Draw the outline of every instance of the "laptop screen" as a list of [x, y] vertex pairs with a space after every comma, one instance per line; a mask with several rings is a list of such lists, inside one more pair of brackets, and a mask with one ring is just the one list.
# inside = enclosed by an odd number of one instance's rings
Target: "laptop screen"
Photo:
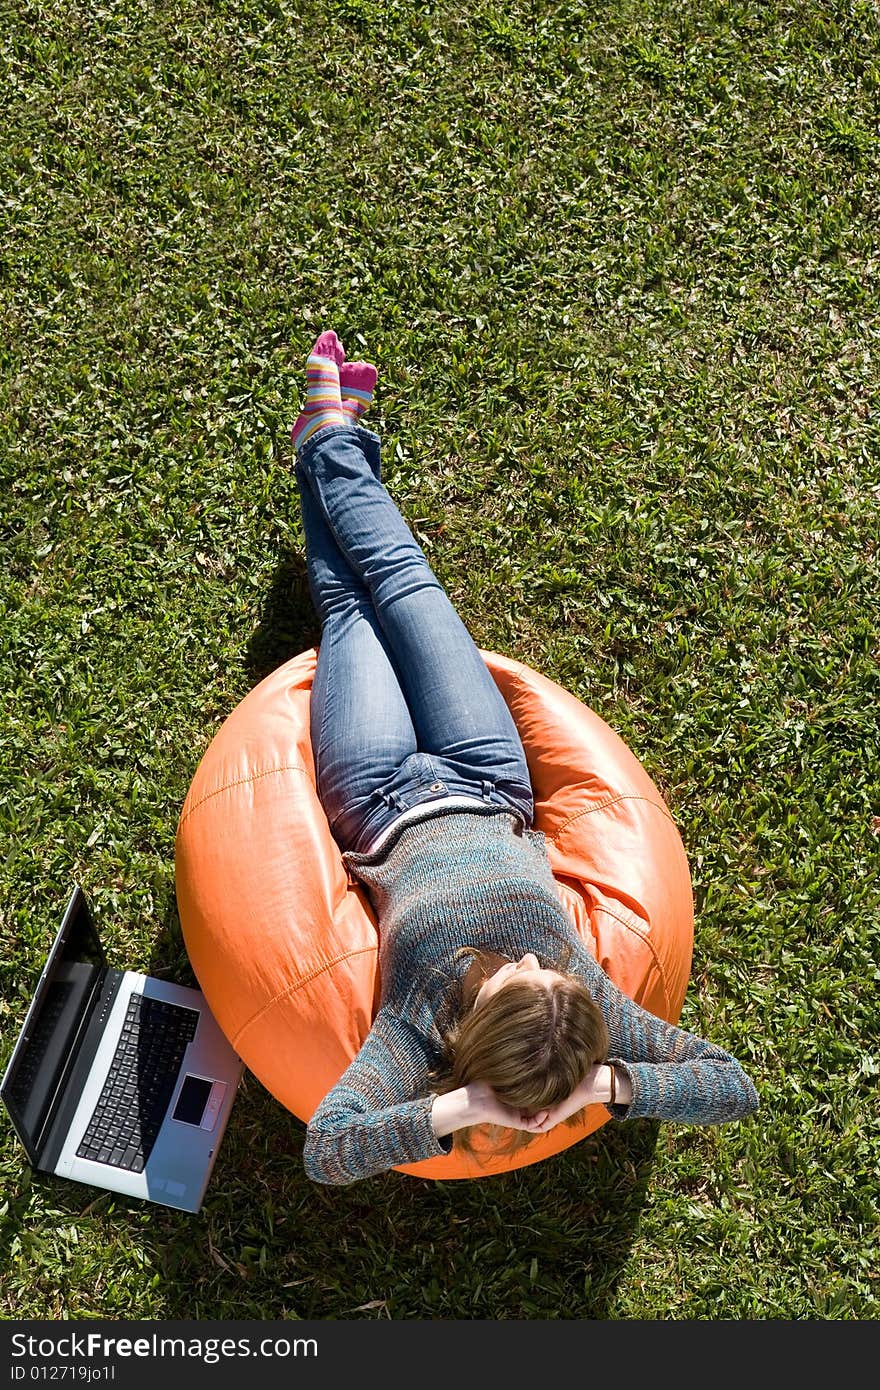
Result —
[[92, 1006], [98, 996], [107, 966], [82, 889], [76, 888], [72, 896], [49, 956], [3, 1081], [0, 1093], [31, 1161], [35, 1162], [53, 1105]]

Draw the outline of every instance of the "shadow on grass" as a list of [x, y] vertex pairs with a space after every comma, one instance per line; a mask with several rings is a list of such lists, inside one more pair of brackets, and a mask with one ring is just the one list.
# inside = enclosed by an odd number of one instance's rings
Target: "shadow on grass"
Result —
[[[301, 1165], [304, 1124], [289, 1113], [246, 1071], [200, 1213], [189, 1214], [51, 1177], [23, 1173], [9, 1193], [0, 1268], [14, 1237], [30, 1243], [35, 1209], [41, 1209], [52, 1231], [76, 1225], [84, 1246], [106, 1248], [109, 1263], [97, 1286], [82, 1284], [82, 1271], [42, 1258], [35, 1248], [34, 1298], [44, 1303], [46, 1316], [100, 1316], [157, 1319], [233, 1319], [267, 1321], [284, 1319], [501, 1320], [613, 1319], [616, 1289], [631, 1251], [651, 1174], [658, 1129], [654, 1122], [606, 1126], [565, 1152], [515, 1172], [478, 1180], [426, 1181], [393, 1172], [346, 1187], [323, 1187], [307, 1180]], [[135, 1253], [119, 1303], [107, 1294], [106, 1279], [115, 1279], [112, 1251]]]
[[155, 1218], [154, 1266], [160, 1269], [166, 1317], [466, 1319], [603, 1319], [612, 1315], [615, 1291], [632, 1246], [651, 1173], [659, 1125], [643, 1122], [621, 1127], [611, 1123], [562, 1154], [514, 1172], [476, 1180], [428, 1181], [393, 1172], [346, 1187], [322, 1187], [305, 1178], [301, 1157], [305, 1125], [285, 1111], [251, 1074], [245, 1074], [201, 1214], [192, 1218], [161, 1210]]
[[308, 648], [316, 646], [320, 639], [320, 624], [312, 603], [304, 557], [293, 551], [287, 551], [276, 570], [264, 605], [262, 617], [247, 646], [243, 664], [254, 686], [278, 667]]
[[[277, 568], [264, 605], [263, 615], [246, 648], [242, 664], [254, 687], [280, 666], [320, 642], [320, 625], [312, 605], [304, 557], [293, 551], [288, 551]], [[167, 894], [158, 905], [164, 923], [152, 944], [149, 972], [159, 978], [194, 987], [198, 986], [184, 943], [173, 880]]]

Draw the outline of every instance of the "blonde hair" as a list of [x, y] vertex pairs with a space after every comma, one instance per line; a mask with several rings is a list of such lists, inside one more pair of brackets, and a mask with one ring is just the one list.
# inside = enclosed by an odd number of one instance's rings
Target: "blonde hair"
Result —
[[[460, 1009], [458, 1019], [445, 1034], [446, 1068], [432, 1088], [439, 1095], [478, 1080], [488, 1084], [502, 1103], [531, 1114], [561, 1102], [575, 1089], [591, 1066], [606, 1059], [609, 1045], [608, 1030], [601, 1012], [581, 979], [558, 970], [559, 980], [549, 987], [511, 977], [502, 988], [474, 1007]], [[525, 1131], [492, 1127], [493, 1153], [509, 1155], [529, 1145], [537, 1136]], [[473, 1156], [473, 1127], [454, 1131], [453, 1146]], [[485, 979], [495, 971], [487, 956], [472, 947], [459, 953], [474, 956]], [[579, 1111], [565, 1122], [578, 1123]]]

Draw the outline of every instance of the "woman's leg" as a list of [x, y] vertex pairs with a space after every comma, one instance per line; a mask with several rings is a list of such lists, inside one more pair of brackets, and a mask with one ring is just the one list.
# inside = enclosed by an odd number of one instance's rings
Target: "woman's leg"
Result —
[[[441, 792], [471, 792], [516, 806], [527, 825], [532, 823], [533, 805], [527, 763], [515, 723], [479, 651], [384, 486], [369, 465], [355, 433], [349, 426], [330, 424], [313, 433], [299, 451], [297, 466], [308, 480], [314, 498], [352, 572], [368, 594], [387, 645], [382, 648], [399, 679], [419, 748], [436, 778], [425, 786], [425, 800]], [[351, 692], [352, 713], [359, 713], [357, 692]], [[333, 678], [338, 684], [340, 673], [334, 668]]]
[[[311, 697], [311, 735], [318, 793], [335, 838], [343, 849], [362, 849], [397, 809], [383, 789], [392, 780], [403, 762], [417, 751], [416, 735], [385, 637], [375, 613], [369, 591], [342, 555], [299, 464], [296, 468], [306, 542], [306, 562], [312, 598], [323, 628]], [[378, 437], [357, 431], [370, 458], [366, 466], [379, 470]]]

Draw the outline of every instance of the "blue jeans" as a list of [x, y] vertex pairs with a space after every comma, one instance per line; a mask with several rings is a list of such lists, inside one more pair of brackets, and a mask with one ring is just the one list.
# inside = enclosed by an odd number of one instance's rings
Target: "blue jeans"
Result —
[[526, 758], [514, 720], [479, 651], [381, 481], [379, 436], [358, 426], [326, 426], [307, 440], [298, 456], [295, 470], [301, 501], [309, 582], [322, 633], [311, 696], [310, 723], [318, 795], [340, 848], [364, 853], [402, 811], [452, 795], [474, 796], [486, 805], [512, 809], [528, 829], [533, 823], [534, 805]]

